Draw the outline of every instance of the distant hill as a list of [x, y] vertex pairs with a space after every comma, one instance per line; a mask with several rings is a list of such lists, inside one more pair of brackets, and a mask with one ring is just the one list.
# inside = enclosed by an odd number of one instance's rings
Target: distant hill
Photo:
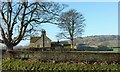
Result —
[[89, 36], [80, 38], [80, 37], [75, 39], [75, 42], [82, 44], [96, 45], [110, 46], [114, 47], [118, 46], [118, 35], [97, 35], [93, 36]]

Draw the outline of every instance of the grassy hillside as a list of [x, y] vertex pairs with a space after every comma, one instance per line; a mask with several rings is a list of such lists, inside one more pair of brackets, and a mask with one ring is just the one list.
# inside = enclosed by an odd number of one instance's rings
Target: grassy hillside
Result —
[[74, 40], [78, 43], [80, 43], [83, 44], [81, 43], [92, 45], [101, 45], [113, 47], [117, 47], [118, 45], [118, 35], [96, 35], [94, 36], [89, 36], [81, 38], [77, 38]]

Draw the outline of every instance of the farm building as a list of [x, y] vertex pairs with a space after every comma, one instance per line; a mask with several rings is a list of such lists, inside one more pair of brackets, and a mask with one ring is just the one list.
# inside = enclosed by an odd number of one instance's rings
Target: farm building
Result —
[[44, 30], [42, 30], [42, 33], [40, 37], [31, 37], [30, 40], [30, 48], [41, 48], [46, 47], [50, 48], [51, 46], [51, 39], [46, 36], [46, 31]]

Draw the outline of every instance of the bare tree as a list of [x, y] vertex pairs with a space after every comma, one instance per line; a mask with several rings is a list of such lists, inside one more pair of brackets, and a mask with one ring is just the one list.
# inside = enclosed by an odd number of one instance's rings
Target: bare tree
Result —
[[74, 43], [73, 44], [74, 40], [75, 37], [80, 37], [84, 31], [85, 24], [84, 23], [85, 20], [82, 14], [81, 14], [75, 10], [73, 9], [70, 10], [61, 14], [59, 21], [58, 27], [63, 31], [57, 35], [57, 37], [70, 39], [71, 41], [71, 48], [73, 48], [73, 45]]
[[31, 35], [29, 34], [34, 34], [37, 30], [38, 29], [39, 29], [40, 24], [45, 23], [53, 23], [54, 21], [54, 24], [59, 16], [59, 14], [65, 7], [66, 6], [58, 3], [50, 2], [31, 2], [31, 3], [27, 1], [26, 2], [20, 1], [22, 2], [11, 2], [7, 1], [9, 2], [2, 2], [0, 5], [0, 15], [1, 19], [0, 24], [0, 30], [2, 38], [1, 40], [0, 38], [0, 42], [5, 44], [7, 47], [8, 52], [9, 50], [13, 50], [13, 47], [17, 45], [20, 41], [28, 37], [29, 36]]

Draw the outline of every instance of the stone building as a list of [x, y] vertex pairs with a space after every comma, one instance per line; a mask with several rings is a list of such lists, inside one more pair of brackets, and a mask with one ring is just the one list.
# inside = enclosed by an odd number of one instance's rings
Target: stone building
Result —
[[40, 37], [31, 37], [30, 40], [30, 48], [50, 48], [51, 46], [51, 41], [46, 35], [46, 31], [44, 30], [42, 30], [42, 33]]

